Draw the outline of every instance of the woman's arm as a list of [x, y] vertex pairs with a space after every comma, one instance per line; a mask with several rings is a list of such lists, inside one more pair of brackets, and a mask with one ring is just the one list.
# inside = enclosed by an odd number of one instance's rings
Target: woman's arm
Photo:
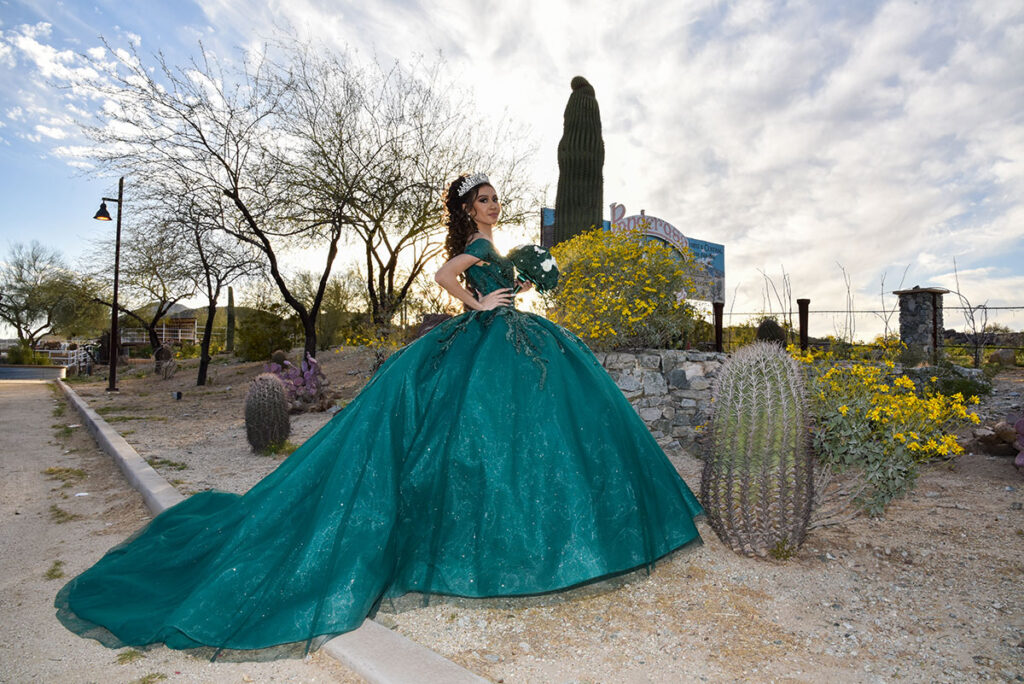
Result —
[[452, 295], [464, 303], [471, 310], [487, 310], [502, 306], [511, 304], [511, 294], [509, 288], [499, 289], [487, 294], [479, 300], [475, 298], [471, 292], [459, 283], [458, 276], [471, 266], [481, 262], [479, 258], [470, 254], [460, 254], [447, 261], [438, 271], [433, 279]]

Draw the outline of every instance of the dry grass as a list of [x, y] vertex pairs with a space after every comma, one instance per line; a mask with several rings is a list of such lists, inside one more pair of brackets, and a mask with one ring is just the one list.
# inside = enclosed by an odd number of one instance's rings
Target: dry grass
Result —
[[49, 510], [52, 521], [57, 524], [63, 524], [80, 518], [80, 516], [62, 509], [55, 504], [52, 504]]
[[65, 574], [63, 570], [64, 562], [59, 560], [55, 560], [49, 569], [44, 574], [44, 578], [48, 580], [52, 580], [61, 578], [65, 576]]
[[145, 658], [144, 652], [131, 648], [117, 654], [116, 662], [121, 665], [129, 664], [138, 660]]
[[62, 487], [69, 487], [86, 478], [87, 474], [84, 470], [76, 468], [58, 467], [50, 467], [40, 472], [49, 478], [49, 479], [62, 482]]

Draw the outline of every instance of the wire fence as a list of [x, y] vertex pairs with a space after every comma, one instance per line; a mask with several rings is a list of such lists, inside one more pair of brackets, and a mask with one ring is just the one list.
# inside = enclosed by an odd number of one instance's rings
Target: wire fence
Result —
[[[1024, 360], [1024, 305], [1009, 306], [943, 306], [940, 332], [941, 346], [948, 353], [970, 356], [979, 353], [983, 356], [1000, 349], [1012, 349], [1019, 359]], [[808, 309], [807, 334], [809, 346], [829, 346], [840, 344], [849, 348], [866, 350], [883, 348], [882, 340], [900, 336], [899, 307], [888, 309]], [[793, 343], [798, 343], [800, 330], [798, 310], [781, 312], [743, 312], [723, 311], [723, 351], [730, 351], [749, 342], [760, 320], [771, 317], [782, 326]], [[714, 342], [712, 327], [702, 344], [706, 346]]]

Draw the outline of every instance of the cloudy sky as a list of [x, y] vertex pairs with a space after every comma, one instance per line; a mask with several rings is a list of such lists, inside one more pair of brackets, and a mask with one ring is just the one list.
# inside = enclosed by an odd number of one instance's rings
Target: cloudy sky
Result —
[[[1024, 306], [1024, 4], [1017, 0], [734, 2], [645, 0], [457, 2], [453, 1], [349, 2], [318, 0], [34, 1], [0, 0], [0, 192], [5, 210], [0, 221], [0, 246], [35, 238], [60, 249], [72, 260], [107, 228], [90, 218], [101, 195], [113, 193], [116, 181], [98, 176], [74, 150], [82, 142], [73, 121], [90, 113], [63, 88], [103, 36], [116, 48], [135, 44], [144, 56], [160, 51], [181, 64], [202, 44], [228, 58], [281, 31], [387, 61], [443, 52], [458, 83], [472, 89], [479, 110], [490, 117], [506, 112], [529, 128], [539, 150], [531, 172], [553, 206], [557, 172], [556, 150], [571, 77], [582, 74], [596, 87], [606, 148], [605, 203], [617, 202], [667, 220], [689, 236], [726, 245], [727, 312], [762, 310], [765, 271], [780, 284], [782, 269], [791, 277], [793, 297], [810, 297], [813, 309], [842, 309], [847, 295], [840, 264], [849, 276], [856, 308], [879, 309], [882, 278], [887, 290], [918, 284], [952, 287], [955, 257], [962, 291], [975, 303]], [[835, 322], [825, 316], [812, 318], [812, 334], [832, 333]], [[870, 315], [858, 321], [858, 337], [878, 327]], [[1024, 311], [1000, 319], [1017, 329], [1024, 328]], [[959, 325], [959, 315], [947, 315], [947, 326]]]

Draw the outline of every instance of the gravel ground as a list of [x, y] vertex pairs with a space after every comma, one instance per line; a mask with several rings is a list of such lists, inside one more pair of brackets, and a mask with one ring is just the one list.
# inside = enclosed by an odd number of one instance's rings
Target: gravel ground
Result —
[[[841, 526], [813, 530], [797, 555], [787, 562], [756, 561], [732, 554], [702, 522], [703, 546], [686, 549], [660, 562], [651, 574], [534, 599], [468, 601], [435, 599], [426, 608], [411, 599], [382, 609], [378, 620], [490, 680], [508, 682], [849, 681], [1024, 681], [1024, 544], [1023, 479], [1012, 466], [1012, 458], [970, 454], [925, 469], [913, 494], [893, 504], [884, 519], [857, 519]], [[212, 387], [194, 388], [194, 369], [187, 364], [168, 381], [126, 374], [119, 397], [107, 397], [100, 381], [75, 386], [78, 392], [110, 418], [132, 445], [185, 494], [211, 487], [242, 492], [275, 467], [277, 460], [248, 453], [240, 411], [248, 380], [261, 370], [258, 364], [217, 364]], [[340, 398], [351, 398], [363, 384], [371, 358], [365, 351], [325, 355], [320, 359]], [[1024, 368], [998, 375], [997, 390], [982, 409], [993, 416], [1020, 405]], [[293, 415], [293, 441], [299, 442], [320, 428], [329, 415]], [[672, 459], [693, 490], [699, 489], [700, 461], [684, 454]]]
[[363, 681], [332, 659], [316, 653], [308, 659], [253, 663], [215, 663], [161, 647], [142, 652], [131, 649], [111, 650], [67, 631], [54, 617], [53, 598], [65, 582], [148, 521], [149, 515], [138, 492], [130, 488], [111, 459], [98, 448], [53, 385], [17, 382], [0, 382], [0, 433], [8, 436], [0, 450], [0, 514], [5, 522], [0, 528], [0, 682], [226, 682], [356, 682]]

